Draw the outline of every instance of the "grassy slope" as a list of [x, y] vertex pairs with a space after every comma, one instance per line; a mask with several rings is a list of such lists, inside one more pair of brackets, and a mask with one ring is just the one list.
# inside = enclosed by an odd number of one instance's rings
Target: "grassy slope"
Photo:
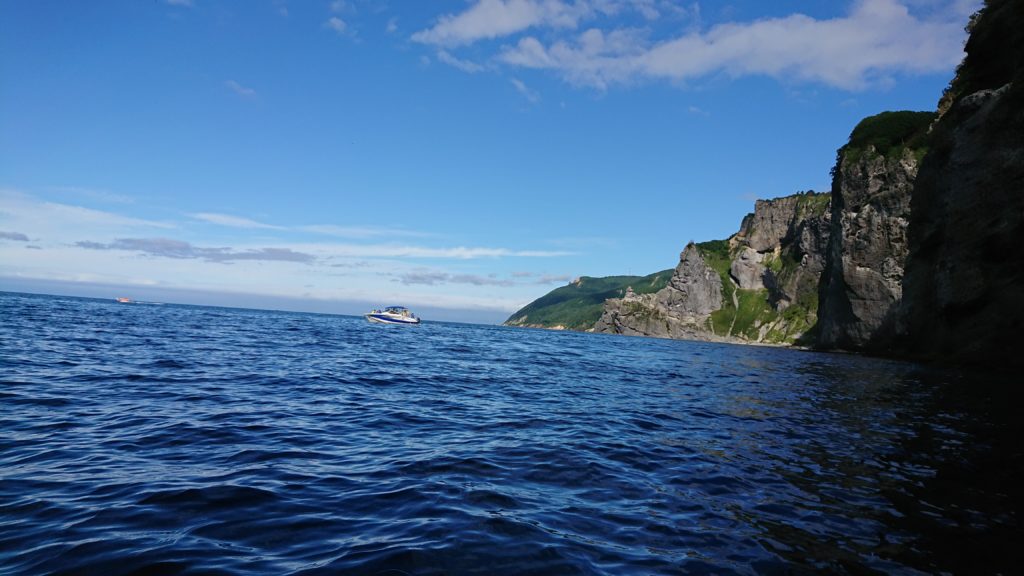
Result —
[[505, 322], [509, 324], [525, 324], [549, 327], [560, 326], [577, 330], [591, 329], [602, 313], [604, 301], [608, 298], [622, 297], [629, 285], [638, 294], [656, 292], [666, 286], [673, 272], [673, 268], [645, 276], [582, 277], [579, 281], [556, 289], [516, 312]]

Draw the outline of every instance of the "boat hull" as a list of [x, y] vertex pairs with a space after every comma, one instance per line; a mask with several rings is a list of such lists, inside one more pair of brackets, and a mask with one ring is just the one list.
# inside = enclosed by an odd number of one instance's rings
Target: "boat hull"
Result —
[[368, 321], [376, 323], [389, 324], [419, 324], [420, 322], [419, 318], [398, 317], [382, 314], [366, 314], [365, 316]]

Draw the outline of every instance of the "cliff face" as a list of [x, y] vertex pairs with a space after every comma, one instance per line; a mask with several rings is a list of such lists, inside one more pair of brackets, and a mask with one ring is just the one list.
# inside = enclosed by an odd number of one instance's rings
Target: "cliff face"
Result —
[[1024, 0], [990, 1], [972, 28], [966, 57], [940, 106], [949, 108], [933, 128], [930, 151], [920, 169], [911, 206], [909, 247], [896, 351], [919, 357], [1017, 367], [1024, 363], [1017, 344], [1024, 321], [1024, 301], [1021, 297], [1024, 280], [1024, 257], [1019, 246], [1024, 234]]
[[882, 154], [870, 143], [866, 149], [841, 150], [833, 180], [830, 234], [820, 292], [818, 345], [828, 348], [858, 349], [869, 345], [885, 324], [893, 324], [896, 306], [901, 299], [903, 271], [908, 252], [907, 235], [911, 197], [919, 164], [916, 150], [904, 148]]
[[818, 346], [1009, 367], [1024, 366], [1024, 356], [1016, 347], [1024, 320], [1024, 254], [1019, 245], [1024, 235], [1024, 0], [986, 0], [984, 10], [971, 20], [966, 58], [938, 105], [938, 120], [932, 112], [887, 112], [862, 120], [837, 156], [831, 195], [805, 194], [758, 202], [731, 239], [688, 245], [668, 285], [654, 293], [625, 292], [624, 297], [607, 299], [595, 331], [664, 337], [814, 344]]
[[706, 339], [706, 323], [711, 313], [722, 307], [722, 286], [719, 274], [707, 265], [695, 244], [689, 243], [680, 256], [680, 260], [667, 286], [656, 293], [638, 295], [630, 288], [623, 298], [614, 298], [606, 301], [603, 314], [594, 327], [594, 332], [640, 335], [669, 338]]
[[[766, 289], [769, 293], [769, 301], [775, 309], [784, 310], [794, 304], [810, 306], [812, 314], [816, 314], [819, 278], [825, 266], [831, 219], [831, 195], [807, 193], [769, 200], [758, 200], [755, 205], [755, 211], [744, 219], [739, 232], [729, 240], [733, 259], [729, 271], [740, 289]], [[756, 279], [750, 277], [759, 275], [757, 269], [752, 275], [749, 269], [753, 261], [762, 263], [763, 270]], [[813, 320], [807, 326], [815, 325]]]
[[683, 252], [670, 284], [655, 294], [639, 295], [628, 292], [624, 298], [607, 299], [601, 319], [595, 324], [594, 331], [599, 332], [672, 338], [787, 343], [801, 338], [816, 322], [818, 280], [825, 263], [824, 251], [829, 231], [828, 195], [808, 193], [771, 200], [757, 200], [754, 212], [744, 219], [738, 232], [728, 240], [689, 244]]

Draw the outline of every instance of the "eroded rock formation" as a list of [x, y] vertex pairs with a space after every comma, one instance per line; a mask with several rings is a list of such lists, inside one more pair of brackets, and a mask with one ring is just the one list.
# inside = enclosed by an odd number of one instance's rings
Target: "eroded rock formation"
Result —
[[728, 240], [688, 245], [681, 255], [679, 264], [668, 286], [656, 293], [640, 295], [629, 292], [622, 298], [613, 298], [606, 301], [603, 315], [593, 329], [600, 332], [673, 338], [786, 343], [800, 339], [816, 322], [818, 281], [824, 264], [824, 253], [828, 232], [828, 194], [805, 193], [771, 200], [758, 200], [753, 213], [744, 218], [739, 231]]
[[604, 313], [595, 325], [594, 331], [599, 332], [672, 338], [707, 339], [715, 337], [706, 326], [711, 314], [722, 307], [722, 283], [719, 273], [707, 265], [696, 245], [690, 242], [680, 256], [680, 260], [667, 286], [656, 293], [637, 295], [630, 288], [623, 298], [606, 300]]

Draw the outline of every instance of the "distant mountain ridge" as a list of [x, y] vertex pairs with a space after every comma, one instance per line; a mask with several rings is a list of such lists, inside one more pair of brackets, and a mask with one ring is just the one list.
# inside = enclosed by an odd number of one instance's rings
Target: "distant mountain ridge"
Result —
[[670, 269], [644, 276], [579, 277], [566, 286], [559, 287], [513, 314], [504, 324], [514, 326], [556, 329], [589, 330], [600, 317], [607, 299], [623, 296], [630, 285], [642, 293], [655, 292], [666, 286], [672, 273]]

